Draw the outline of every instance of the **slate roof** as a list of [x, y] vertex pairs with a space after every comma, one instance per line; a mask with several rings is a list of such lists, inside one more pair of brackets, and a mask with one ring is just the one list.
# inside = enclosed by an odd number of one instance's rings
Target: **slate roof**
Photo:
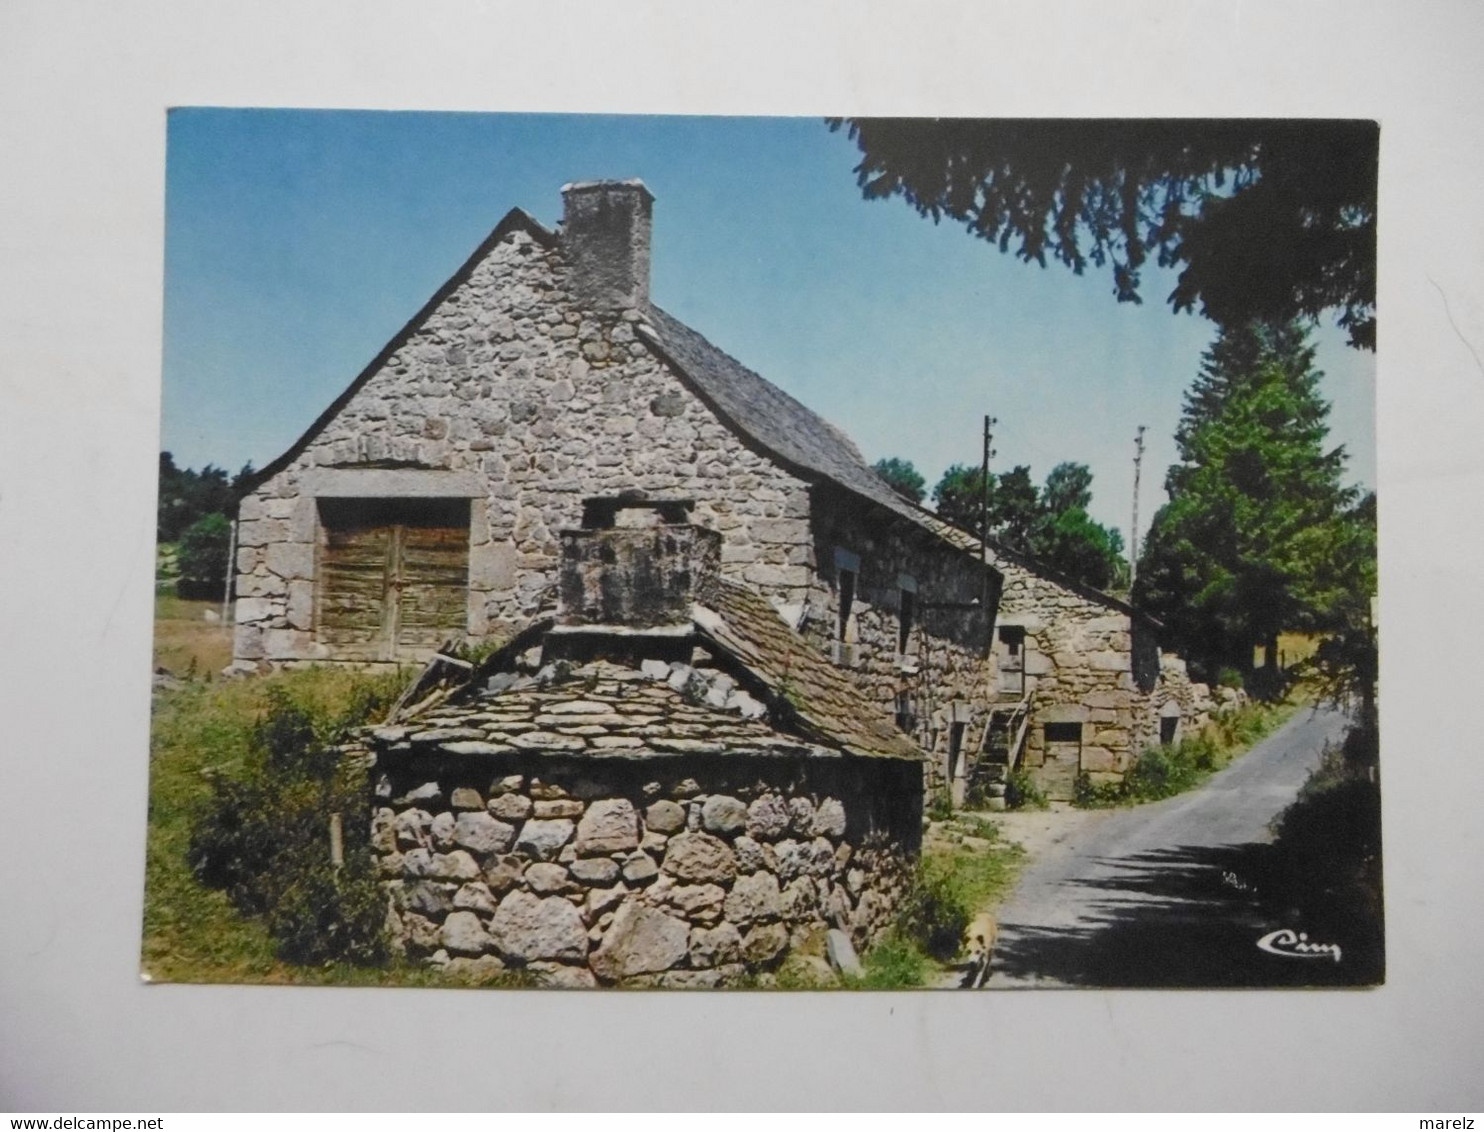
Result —
[[[1088, 600], [1138, 619], [1155, 630], [1163, 630], [1163, 623], [1120, 599], [1069, 577], [1025, 554], [1016, 551], [991, 538], [986, 541], [991, 556], [1008, 561], [1044, 578]], [[925, 521], [942, 539], [978, 555], [981, 544], [979, 536], [953, 525], [931, 513], [925, 513]]]
[[924, 757], [920, 748], [900, 732], [891, 716], [861, 695], [860, 690], [801, 635], [791, 628], [765, 598], [729, 581], [717, 585], [716, 610], [697, 606], [692, 612], [699, 634], [711, 641], [788, 701], [805, 731], [865, 756], [917, 759]]
[[651, 303], [648, 324], [638, 327], [642, 336], [686, 378], [704, 400], [739, 431], [807, 479], [826, 479], [939, 535], [929, 513], [907, 501], [871, 469], [852, 440], [846, 434], [787, 393], [709, 342], [706, 338]]
[[[553, 629], [550, 619], [535, 622], [479, 667], [460, 675], [461, 685], [423, 707], [392, 714], [393, 723], [370, 732], [378, 744], [403, 749], [432, 746], [460, 755], [499, 755], [518, 751], [631, 759], [682, 754], [834, 755], [923, 760], [923, 751], [897, 729], [889, 713], [862, 698], [857, 688], [761, 596], [728, 581], [716, 584], [711, 605], [693, 605], [690, 626], [676, 626], [714, 654], [714, 669], [650, 659], [637, 669], [601, 659], [566, 668], [561, 675], [518, 675], [511, 671], [518, 656]], [[580, 630], [589, 637], [609, 632], [631, 642], [645, 635], [625, 627], [585, 625]], [[425, 671], [403, 700], [430, 690]], [[674, 629], [664, 635], [673, 645]]]
[[438, 748], [452, 755], [474, 756], [525, 753], [570, 757], [637, 759], [695, 754], [788, 756], [841, 754], [769, 726], [755, 702], [753, 712], [704, 703], [659, 675], [600, 660], [572, 667], [561, 680], [545, 681], [527, 677], [499, 691], [484, 691], [410, 721], [373, 729], [370, 736], [379, 744], [399, 748]]

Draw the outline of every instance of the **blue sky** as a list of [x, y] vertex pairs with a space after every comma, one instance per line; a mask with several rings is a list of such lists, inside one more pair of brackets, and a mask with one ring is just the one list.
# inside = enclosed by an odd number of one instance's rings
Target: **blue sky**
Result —
[[[1038, 481], [1061, 460], [1079, 460], [1094, 470], [1092, 514], [1128, 533], [1135, 428], [1148, 425], [1140, 508], [1141, 528], [1161, 503], [1182, 397], [1215, 330], [1202, 317], [1169, 311], [1172, 276], [1146, 271], [1142, 306], [1115, 303], [1108, 273], [1026, 265], [949, 224], [934, 226], [897, 200], [865, 202], [854, 185], [855, 146], [814, 118], [628, 117], [185, 109], [169, 115], [162, 444], [182, 467], [264, 465], [290, 444], [459, 265], [510, 207], [520, 206], [550, 226], [560, 219], [562, 183], [597, 178], [641, 177], [655, 194], [651, 294], [655, 302], [850, 433], [869, 461], [893, 454], [913, 461], [932, 486], [947, 464], [979, 461], [982, 415], [998, 416], [996, 469], [1027, 462]], [[1374, 357], [1344, 347], [1342, 334], [1326, 325], [1316, 335], [1335, 442], [1347, 445], [1351, 481], [1374, 485]]]

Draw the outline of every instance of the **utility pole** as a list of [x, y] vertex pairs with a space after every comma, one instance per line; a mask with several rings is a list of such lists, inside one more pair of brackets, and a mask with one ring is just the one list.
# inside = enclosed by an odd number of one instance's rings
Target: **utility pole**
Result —
[[1134, 461], [1134, 482], [1132, 516], [1132, 522], [1130, 536], [1130, 592], [1136, 578], [1138, 554], [1138, 517], [1141, 466], [1144, 449], [1144, 437], [1146, 426], [1141, 425], [1137, 427], [1136, 442], [1136, 451]]
[[996, 454], [992, 447], [992, 428], [998, 423], [997, 418], [987, 415], [984, 417], [983, 436], [983, 449], [981, 491], [981, 521], [980, 526], [982, 555], [987, 561], [987, 539], [990, 491], [989, 468], [990, 461]]
[[[995, 417], [985, 415], [983, 430], [983, 448], [981, 488], [981, 521], [980, 525], [981, 543], [981, 562], [987, 566], [988, 561], [987, 544], [987, 536], [989, 521], [989, 503], [990, 493], [989, 464], [995, 453], [991, 446], [992, 442], [992, 428], [998, 423]], [[988, 605], [988, 569], [984, 573], [986, 589], [982, 600], [986, 610]]]

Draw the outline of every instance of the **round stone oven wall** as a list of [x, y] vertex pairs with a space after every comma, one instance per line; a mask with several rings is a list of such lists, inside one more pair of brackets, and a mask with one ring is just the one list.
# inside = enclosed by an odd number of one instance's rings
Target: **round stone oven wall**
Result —
[[776, 966], [809, 935], [838, 926], [863, 948], [889, 925], [921, 846], [922, 768], [912, 761], [848, 757], [768, 758], [727, 755], [595, 760], [535, 754], [476, 756], [438, 753], [381, 752], [376, 770], [372, 838], [388, 895], [390, 931], [406, 955], [480, 972], [523, 967], [545, 985], [582, 987], [600, 985], [719, 986]]

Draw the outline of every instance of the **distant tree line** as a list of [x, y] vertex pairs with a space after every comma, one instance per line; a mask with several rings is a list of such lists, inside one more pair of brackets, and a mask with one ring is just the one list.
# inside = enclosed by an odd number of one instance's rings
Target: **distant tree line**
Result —
[[[1180, 458], [1165, 477], [1168, 502], [1156, 513], [1144, 542], [1131, 601], [1165, 625], [1164, 645], [1186, 656], [1196, 674], [1211, 681], [1234, 669], [1255, 692], [1264, 693], [1279, 674], [1278, 637], [1286, 631], [1320, 636], [1319, 654], [1308, 664], [1331, 693], [1357, 695], [1367, 716], [1372, 710], [1378, 657], [1369, 613], [1376, 588], [1376, 498], [1343, 483], [1347, 455], [1342, 446], [1330, 446], [1328, 416], [1305, 320], [1256, 321], [1220, 330], [1188, 392], [1175, 438]], [[988, 520], [989, 537], [1089, 586], [1116, 590], [1129, 584], [1121, 534], [1089, 518], [1092, 476], [1085, 464], [1058, 464], [1039, 488], [1025, 465], [989, 479], [987, 504], [982, 468], [962, 463], [949, 467], [931, 494], [941, 517], [977, 534]], [[909, 461], [893, 458], [877, 462], [876, 471], [897, 491], [920, 505], [926, 482]]]
[[230, 548], [230, 519], [238, 491], [254, 472], [250, 462], [231, 478], [225, 470], [209, 464], [199, 471], [177, 466], [170, 452], [160, 452], [157, 516], [157, 542], [176, 544], [179, 575], [176, 585], [180, 597], [219, 598], [224, 591]]
[[[942, 518], [978, 535], [988, 515], [988, 535], [1000, 544], [1031, 557], [1074, 580], [1102, 590], [1127, 586], [1128, 574], [1120, 531], [1099, 524], [1088, 515], [1093, 475], [1085, 464], [1064, 462], [1055, 466], [1039, 488], [1032, 479], [1030, 467], [1022, 464], [1001, 475], [989, 474], [987, 497], [982, 467], [959, 463], [948, 468], [932, 491], [935, 509]], [[874, 468], [892, 488], [915, 503], [923, 503], [926, 482], [910, 461], [894, 457], [878, 461]]]

